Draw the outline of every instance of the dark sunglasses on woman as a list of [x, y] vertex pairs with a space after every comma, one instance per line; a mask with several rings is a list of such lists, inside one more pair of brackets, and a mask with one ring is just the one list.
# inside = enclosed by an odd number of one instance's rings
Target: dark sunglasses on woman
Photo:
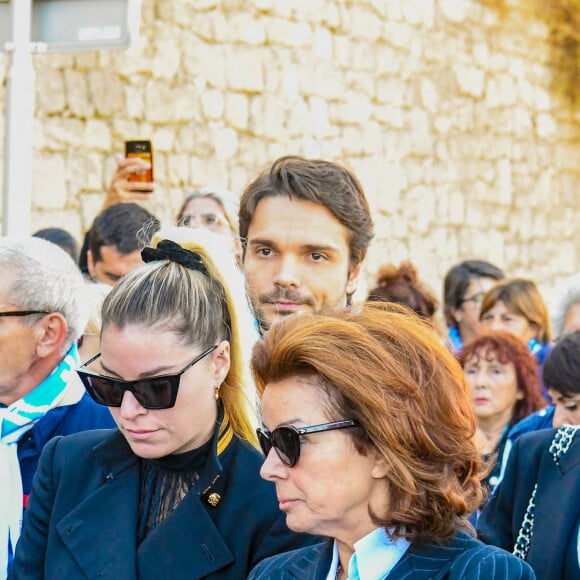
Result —
[[89, 394], [96, 403], [110, 407], [120, 407], [126, 391], [130, 391], [142, 407], [153, 410], [166, 409], [174, 407], [177, 396], [181, 376], [198, 362], [216, 349], [218, 345], [213, 345], [204, 351], [179, 372], [175, 373], [131, 381], [127, 381], [107, 376], [91, 371], [86, 368], [102, 354], [97, 353], [76, 371]]
[[300, 456], [300, 439], [302, 435], [345, 428], [358, 427], [357, 422], [351, 419], [347, 419], [306, 427], [282, 426], [275, 429], [271, 432], [266, 429], [259, 428], [256, 430], [261, 449], [266, 457], [273, 447], [281, 461], [290, 468], [296, 465]]

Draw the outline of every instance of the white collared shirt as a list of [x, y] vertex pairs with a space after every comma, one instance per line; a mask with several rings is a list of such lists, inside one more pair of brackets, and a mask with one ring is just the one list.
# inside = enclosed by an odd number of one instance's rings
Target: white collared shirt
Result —
[[[348, 570], [348, 580], [382, 580], [391, 572], [409, 547], [410, 542], [403, 538], [392, 541], [383, 528], [378, 528], [362, 538], [354, 544], [355, 551], [350, 560]], [[335, 540], [333, 551], [333, 558], [326, 580], [335, 580], [339, 563], [338, 548]]]

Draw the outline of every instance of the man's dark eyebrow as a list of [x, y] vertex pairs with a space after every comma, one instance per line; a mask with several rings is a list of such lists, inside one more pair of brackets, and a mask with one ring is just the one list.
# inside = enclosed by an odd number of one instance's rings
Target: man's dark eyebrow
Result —
[[[340, 250], [334, 246], [323, 244], [303, 244], [301, 247], [302, 250], [312, 252], [317, 252], [338, 253]], [[248, 245], [257, 246], [265, 246], [270, 247], [275, 249], [277, 245], [273, 240], [267, 239], [256, 239], [248, 240]]]
[[275, 242], [273, 240], [267, 239], [259, 239], [258, 238], [254, 239], [248, 240], [248, 244], [254, 246], [256, 246], [261, 245], [275, 248], [276, 246]]
[[306, 244], [301, 247], [306, 251], [315, 252], [338, 253], [339, 251], [337, 247], [326, 245]]

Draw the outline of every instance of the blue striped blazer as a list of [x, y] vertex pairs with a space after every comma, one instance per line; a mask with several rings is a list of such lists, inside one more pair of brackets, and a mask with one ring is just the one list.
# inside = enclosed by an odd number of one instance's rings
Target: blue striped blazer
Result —
[[[463, 532], [458, 532], [451, 540], [442, 545], [429, 544], [419, 545], [412, 545], [388, 576], [388, 580], [443, 580], [530, 580], [535, 578], [533, 571], [527, 564], [504, 550], [491, 546], [487, 546]], [[325, 580], [331, 565], [333, 544], [330, 540], [315, 545], [267, 558], [255, 567], [247, 580]]]

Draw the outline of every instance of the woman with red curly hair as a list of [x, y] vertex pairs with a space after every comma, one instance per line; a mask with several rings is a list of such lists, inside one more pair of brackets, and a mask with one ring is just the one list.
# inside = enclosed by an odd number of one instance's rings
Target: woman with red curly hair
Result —
[[[546, 403], [541, 394], [536, 360], [534, 356], [523, 342], [511, 333], [498, 331], [492, 334], [485, 334], [466, 344], [458, 356], [471, 392], [473, 409], [476, 417], [484, 455], [502, 457], [510, 428], [517, 422], [543, 407]], [[501, 468], [500, 463], [496, 461], [486, 481], [493, 488], [498, 484]]]

